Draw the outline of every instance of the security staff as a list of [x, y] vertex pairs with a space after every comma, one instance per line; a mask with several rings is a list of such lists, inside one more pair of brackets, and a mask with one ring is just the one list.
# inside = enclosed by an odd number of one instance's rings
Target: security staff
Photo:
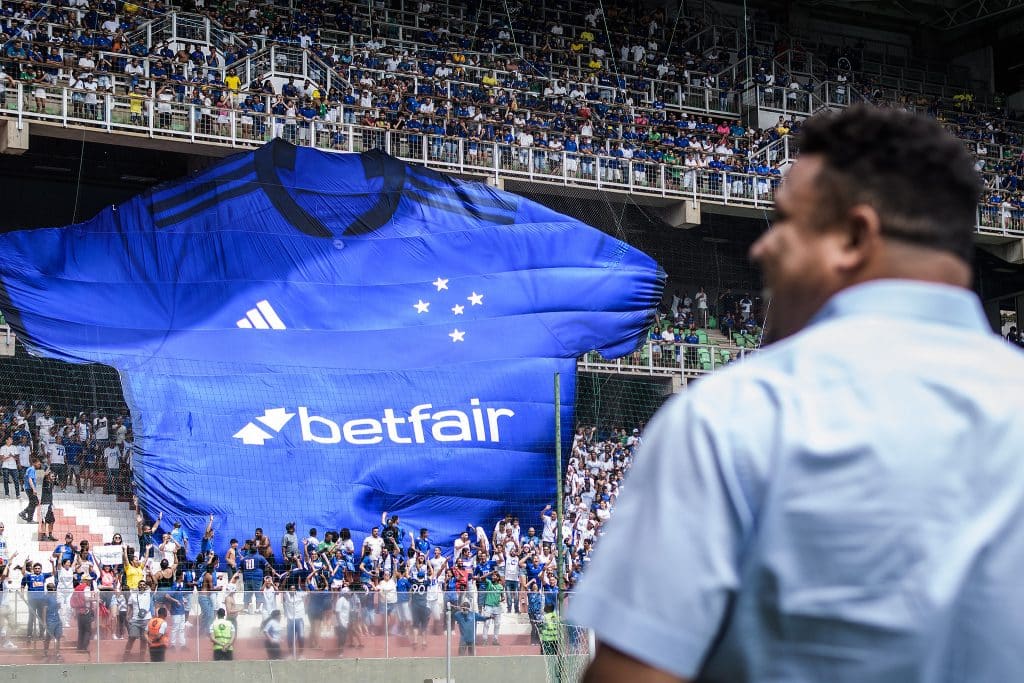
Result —
[[210, 639], [213, 644], [213, 657], [214, 661], [227, 661], [233, 659], [233, 646], [236, 636], [236, 630], [234, 624], [226, 618], [226, 612], [224, 608], [217, 609], [217, 619], [215, 619], [210, 628]]

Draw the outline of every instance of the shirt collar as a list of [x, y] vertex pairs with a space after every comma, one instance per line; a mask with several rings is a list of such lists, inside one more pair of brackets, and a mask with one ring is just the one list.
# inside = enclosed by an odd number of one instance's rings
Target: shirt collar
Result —
[[867, 282], [844, 289], [832, 296], [812, 318], [810, 324], [815, 324], [832, 319], [855, 315], [881, 315], [930, 322], [953, 327], [991, 331], [978, 297], [970, 290], [950, 285], [914, 280], [885, 279]]

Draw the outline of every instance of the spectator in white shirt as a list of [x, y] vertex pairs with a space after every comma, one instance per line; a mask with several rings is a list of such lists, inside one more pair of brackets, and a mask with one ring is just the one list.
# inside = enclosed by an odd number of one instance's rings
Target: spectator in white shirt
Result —
[[13, 482], [16, 497], [20, 499], [20, 482], [18, 474], [18, 463], [19, 451], [11, 436], [7, 436], [4, 445], [0, 447], [0, 470], [2, 472], [5, 497], [10, 497], [9, 482]]

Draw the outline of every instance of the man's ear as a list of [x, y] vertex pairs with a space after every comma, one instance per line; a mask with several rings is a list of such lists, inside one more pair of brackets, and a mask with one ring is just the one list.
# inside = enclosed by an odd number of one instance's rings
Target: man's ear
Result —
[[881, 219], [876, 209], [872, 206], [862, 203], [853, 205], [848, 210], [839, 235], [839, 249], [836, 255], [837, 265], [846, 270], [855, 270], [859, 268], [872, 257], [873, 253], [879, 248], [882, 239], [881, 230]]

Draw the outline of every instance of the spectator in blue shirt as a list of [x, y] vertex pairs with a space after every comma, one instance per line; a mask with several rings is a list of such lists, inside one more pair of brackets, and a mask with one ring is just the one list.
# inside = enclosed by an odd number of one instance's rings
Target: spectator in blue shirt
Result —
[[468, 600], [463, 600], [460, 604], [459, 609], [453, 612], [452, 617], [459, 629], [460, 636], [458, 654], [472, 656], [476, 654], [476, 623], [485, 620], [478, 612], [470, 611], [470, 604]]
[[51, 561], [55, 572], [57, 567], [61, 566], [65, 560], [74, 561], [77, 551], [73, 543], [74, 539], [72, 533], [68, 532], [65, 536], [64, 543], [56, 546], [51, 555]]
[[37, 482], [37, 469], [41, 463], [38, 457], [33, 457], [30, 462], [30, 466], [26, 470], [24, 474], [24, 486], [28, 499], [28, 506], [18, 516], [25, 522], [30, 523], [34, 522], [34, 514], [39, 502]]
[[27, 591], [27, 600], [29, 611], [27, 630], [27, 640], [30, 646], [34, 639], [43, 639], [45, 632], [44, 618], [45, 614], [45, 593], [46, 581], [51, 577], [53, 573], [43, 573], [41, 564], [37, 562], [31, 565], [27, 559], [24, 568], [24, 574], [21, 584]]

